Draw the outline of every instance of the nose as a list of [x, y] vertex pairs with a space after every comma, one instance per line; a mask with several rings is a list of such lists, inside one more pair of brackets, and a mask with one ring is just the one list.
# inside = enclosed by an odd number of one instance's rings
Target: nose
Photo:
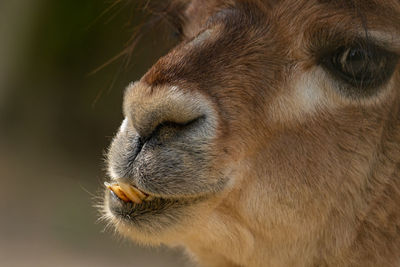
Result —
[[136, 82], [128, 87], [125, 93], [124, 100], [124, 113], [142, 140], [147, 140], [160, 125], [179, 125], [184, 126], [200, 119], [204, 119], [208, 123], [202, 123], [202, 127], [208, 128], [213, 125], [215, 120], [212, 105], [204, 96], [197, 92], [192, 92], [186, 91], [176, 86], [162, 86], [152, 87], [143, 82]]

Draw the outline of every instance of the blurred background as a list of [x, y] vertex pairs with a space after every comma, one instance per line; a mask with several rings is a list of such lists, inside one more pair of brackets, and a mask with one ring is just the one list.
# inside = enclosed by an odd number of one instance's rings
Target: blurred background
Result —
[[180, 251], [164, 248], [152, 249], [139, 247], [113, 234], [112, 230], [104, 230], [105, 224], [97, 221], [99, 214], [94, 206], [102, 191], [102, 183], [105, 178], [104, 153], [122, 119], [121, 108], [123, 89], [132, 81], [138, 80], [154, 62], [175, 44], [165, 29], [151, 30], [139, 43], [127, 65], [126, 58], [122, 57], [103, 66], [123, 50], [137, 25], [143, 21], [143, 13], [128, 1], [84, 0], [79, 1], [59, 0], [0, 0], [0, 7], [0, 212], [0, 266], [170, 266], [191, 266]]

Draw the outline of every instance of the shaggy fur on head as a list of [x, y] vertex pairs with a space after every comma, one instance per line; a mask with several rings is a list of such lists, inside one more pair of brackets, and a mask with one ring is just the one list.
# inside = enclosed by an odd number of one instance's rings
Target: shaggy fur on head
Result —
[[108, 168], [111, 181], [122, 177], [155, 199], [141, 204], [125, 203], [109, 191], [105, 192], [104, 216], [122, 234], [142, 244], [155, 245], [184, 246], [201, 266], [272, 266], [400, 266], [400, 65], [400, 2], [396, 0], [264, 0], [177, 0], [173, 1], [150, 1], [147, 6], [157, 18], [164, 17], [182, 38], [179, 44], [150, 68], [140, 81], [128, 86], [125, 93], [123, 110], [126, 118], [108, 152]]

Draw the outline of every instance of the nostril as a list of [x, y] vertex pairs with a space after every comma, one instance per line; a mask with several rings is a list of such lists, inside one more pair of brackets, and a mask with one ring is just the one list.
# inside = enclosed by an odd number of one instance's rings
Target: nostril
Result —
[[169, 141], [178, 140], [179, 136], [185, 136], [185, 141], [195, 138], [212, 138], [216, 132], [217, 118], [213, 103], [207, 98], [196, 91], [184, 90], [175, 86], [164, 86], [152, 87], [143, 82], [138, 82], [128, 87], [124, 97], [124, 114], [128, 119], [130, 125], [141, 139], [135, 140], [135, 152], [132, 157], [133, 160], [141, 150], [149, 145], [156, 146], [168, 143]]
[[192, 119], [186, 122], [179, 122], [169, 121], [165, 121], [156, 126], [154, 130], [151, 134], [150, 136], [154, 134], [156, 132], [161, 131], [159, 130], [165, 127], [177, 129], [182, 129], [186, 128], [191, 125], [192, 125], [196, 122], [205, 117], [206, 116], [199, 116], [199, 117]]
[[128, 165], [131, 166], [138, 156], [147, 142], [148, 142], [152, 139], [156, 139], [159, 143], [167, 140], [171, 137], [171, 133], [178, 133], [189, 127], [204, 118], [206, 116], [201, 116], [185, 123], [178, 123], [169, 121], [163, 122], [156, 126], [154, 130], [149, 135], [145, 136], [136, 135], [133, 141], [133, 150], [129, 153], [128, 160]]
[[146, 142], [147, 142], [154, 137], [156, 137], [159, 139], [165, 139], [166, 135], [169, 135], [173, 133], [177, 133], [182, 132], [186, 129], [188, 129], [197, 122], [203, 119], [206, 116], [200, 116], [198, 117], [193, 119], [189, 121], [185, 122], [164, 121], [160, 123], [154, 128], [152, 132], [146, 136], [141, 136], [138, 141], [142, 143], [143, 146]]
[[[140, 137], [140, 142], [145, 143], [154, 136], [167, 129], [171, 132], [176, 132], [184, 129], [198, 121], [206, 115], [196, 114], [196, 116], [191, 117], [186, 120], [179, 118], [181, 120], [176, 120], [172, 115], [167, 113], [163, 114], [159, 112], [155, 112], [155, 115], [150, 112], [143, 116], [139, 117], [140, 119], [133, 120], [132, 124], [134, 128], [137, 132]], [[166, 116], [165, 120], [162, 119]]]
[[208, 115], [211, 111], [209, 103], [203, 96], [193, 91], [188, 92], [175, 86], [168, 86], [152, 87], [142, 82], [138, 82], [129, 87], [125, 93], [124, 100], [124, 112], [126, 117], [128, 117], [132, 126], [139, 135], [145, 140], [161, 127], [165, 126], [176, 127], [183, 127], [191, 123], [203, 115]]

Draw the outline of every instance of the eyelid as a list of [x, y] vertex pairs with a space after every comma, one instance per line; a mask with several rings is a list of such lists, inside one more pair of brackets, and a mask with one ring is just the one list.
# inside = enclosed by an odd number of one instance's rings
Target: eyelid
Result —
[[354, 38], [351, 42], [331, 47], [327, 49], [322, 52], [317, 56], [317, 60], [318, 64], [326, 63], [326, 60], [340, 49], [344, 47], [351, 48], [360, 48], [365, 49], [370, 51], [381, 52], [387, 55], [391, 55], [394, 57], [400, 57], [400, 51], [393, 51], [393, 46], [389, 46], [388, 43], [383, 43], [382, 41], [378, 41], [372, 37], [365, 38], [365, 36], [362, 38]]
[[393, 32], [376, 30], [372, 29], [371, 30], [345, 31], [332, 31], [327, 28], [323, 27], [309, 33], [311, 34], [306, 37], [309, 38], [309, 44], [308, 49], [318, 64], [321, 63], [321, 59], [335, 51], [337, 49], [344, 46], [348, 47], [351, 46], [361, 46], [373, 48], [375, 47], [393, 54], [400, 57], [400, 35]]
[[400, 55], [400, 36], [386, 32], [382, 31], [372, 30], [368, 30], [368, 31], [360, 33], [357, 39], [359, 39], [364, 43], [368, 45], [371, 45], [387, 51], [390, 52]]

